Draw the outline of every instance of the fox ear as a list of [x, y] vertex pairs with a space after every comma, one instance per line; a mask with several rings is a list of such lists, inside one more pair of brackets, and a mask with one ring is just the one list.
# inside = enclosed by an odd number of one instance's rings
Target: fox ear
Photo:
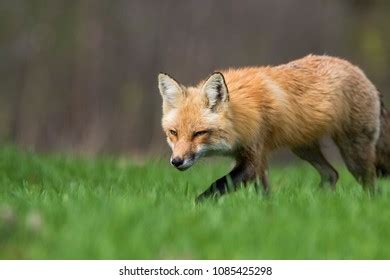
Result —
[[158, 85], [161, 96], [162, 94], [163, 102], [170, 107], [175, 107], [176, 104], [179, 98], [181, 97], [182, 93], [182, 89], [180, 85], [172, 78], [168, 75], [161, 72], [158, 76]]
[[217, 105], [221, 103], [229, 100], [228, 91], [225, 81], [224, 76], [219, 72], [215, 72], [210, 76], [204, 84], [202, 88], [202, 90], [206, 95], [208, 101], [208, 105], [210, 109], [214, 109]]

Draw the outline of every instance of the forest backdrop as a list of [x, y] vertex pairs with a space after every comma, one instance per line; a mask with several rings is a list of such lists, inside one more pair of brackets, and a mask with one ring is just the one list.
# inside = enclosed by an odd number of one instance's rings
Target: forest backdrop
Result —
[[159, 71], [168, 72], [185, 84], [194, 84], [216, 69], [233, 66], [276, 64], [283, 63], [310, 53], [334, 55], [348, 59], [362, 68], [383, 94], [388, 105], [390, 100], [390, 1], [382, 0], [336, 0], [216, 1], [82, 0], [2, 0], [0, 4], [0, 138], [3, 143], [13, 143], [22, 147], [40, 151], [56, 151], [89, 154], [104, 153], [141, 155], [146, 154], [155, 154], [167, 149], [160, 126], [161, 102], [157, 87], [156, 76]]

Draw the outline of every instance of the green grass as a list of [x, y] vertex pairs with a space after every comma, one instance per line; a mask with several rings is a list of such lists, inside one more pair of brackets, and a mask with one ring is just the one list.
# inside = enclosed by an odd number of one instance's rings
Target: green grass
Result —
[[341, 169], [341, 178], [336, 192], [318, 190], [319, 177], [313, 169], [307, 165], [271, 168], [272, 195], [268, 198], [257, 196], [252, 187], [243, 189], [216, 202], [209, 201], [201, 205], [194, 205], [194, 197], [229, 169], [229, 164], [204, 161], [186, 172], [178, 172], [165, 161], [150, 161], [143, 164], [121, 159], [109, 158], [84, 159], [57, 155], [40, 155], [19, 151], [12, 147], [2, 147], [0, 151], [0, 259], [215, 259], [390, 259], [390, 181], [380, 180], [382, 194], [372, 198], [365, 194], [345, 169]]

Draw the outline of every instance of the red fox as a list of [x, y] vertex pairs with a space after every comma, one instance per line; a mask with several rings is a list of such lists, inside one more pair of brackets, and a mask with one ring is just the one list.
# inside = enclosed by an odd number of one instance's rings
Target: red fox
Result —
[[195, 87], [185, 87], [166, 74], [160, 73], [158, 77], [158, 85], [163, 101], [162, 126], [172, 151], [170, 163], [180, 170], [185, 170], [192, 166], [200, 157], [218, 154], [233, 157], [237, 163], [230, 173], [214, 182], [208, 189], [197, 197], [197, 202], [209, 197], [219, 196], [248, 182], [254, 182], [257, 192], [260, 184], [265, 193], [269, 193], [269, 182], [267, 176], [267, 159], [270, 152], [280, 147], [288, 147], [299, 157], [309, 162], [319, 173], [321, 177], [320, 186], [327, 185], [334, 189], [339, 176], [337, 172], [325, 158], [320, 149], [319, 139], [326, 135], [330, 135], [338, 147], [348, 169], [368, 192], [376, 192], [376, 173], [387, 176], [390, 172], [390, 117], [381, 102], [380, 94], [361, 69], [340, 58], [325, 56], [309, 55], [303, 58], [279, 66], [253, 67], [230, 69], [214, 73]]

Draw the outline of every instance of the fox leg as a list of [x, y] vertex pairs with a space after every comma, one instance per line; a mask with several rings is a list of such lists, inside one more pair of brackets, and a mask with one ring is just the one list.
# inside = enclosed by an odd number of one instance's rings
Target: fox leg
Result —
[[254, 170], [252, 166], [247, 163], [242, 162], [237, 164], [229, 174], [219, 179], [212, 184], [209, 188], [199, 195], [196, 199], [196, 204], [208, 198], [216, 196], [220, 196], [228, 192], [235, 191], [240, 183], [244, 183], [254, 178]]
[[377, 176], [390, 176], [390, 111], [386, 110], [382, 103], [381, 114], [381, 122], [380, 133], [379, 138], [376, 145], [376, 160]]
[[328, 185], [332, 188], [335, 188], [338, 178], [339, 177], [337, 172], [332, 166], [326, 159], [321, 151], [319, 143], [316, 142], [312, 144], [307, 146], [292, 149], [292, 152], [300, 158], [308, 162], [320, 173], [321, 179], [320, 186]]
[[373, 136], [363, 134], [362, 132], [360, 135], [354, 135], [351, 133], [340, 136], [333, 137], [336, 143], [340, 150], [340, 152], [348, 169], [359, 183], [362, 184], [363, 188], [371, 193], [375, 193], [376, 189], [375, 183], [376, 179], [375, 156], [375, 141]]
[[269, 194], [270, 188], [270, 186], [268, 178], [268, 167], [266, 154], [263, 151], [263, 153], [260, 158], [261, 158], [259, 163], [257, 167], [256, 168], [256, 174], [257, 178], [255, 182], [255, 189], [258, 194], [260, 191], [260, 184], [263, 188], [263, 192], [265, 195]]

